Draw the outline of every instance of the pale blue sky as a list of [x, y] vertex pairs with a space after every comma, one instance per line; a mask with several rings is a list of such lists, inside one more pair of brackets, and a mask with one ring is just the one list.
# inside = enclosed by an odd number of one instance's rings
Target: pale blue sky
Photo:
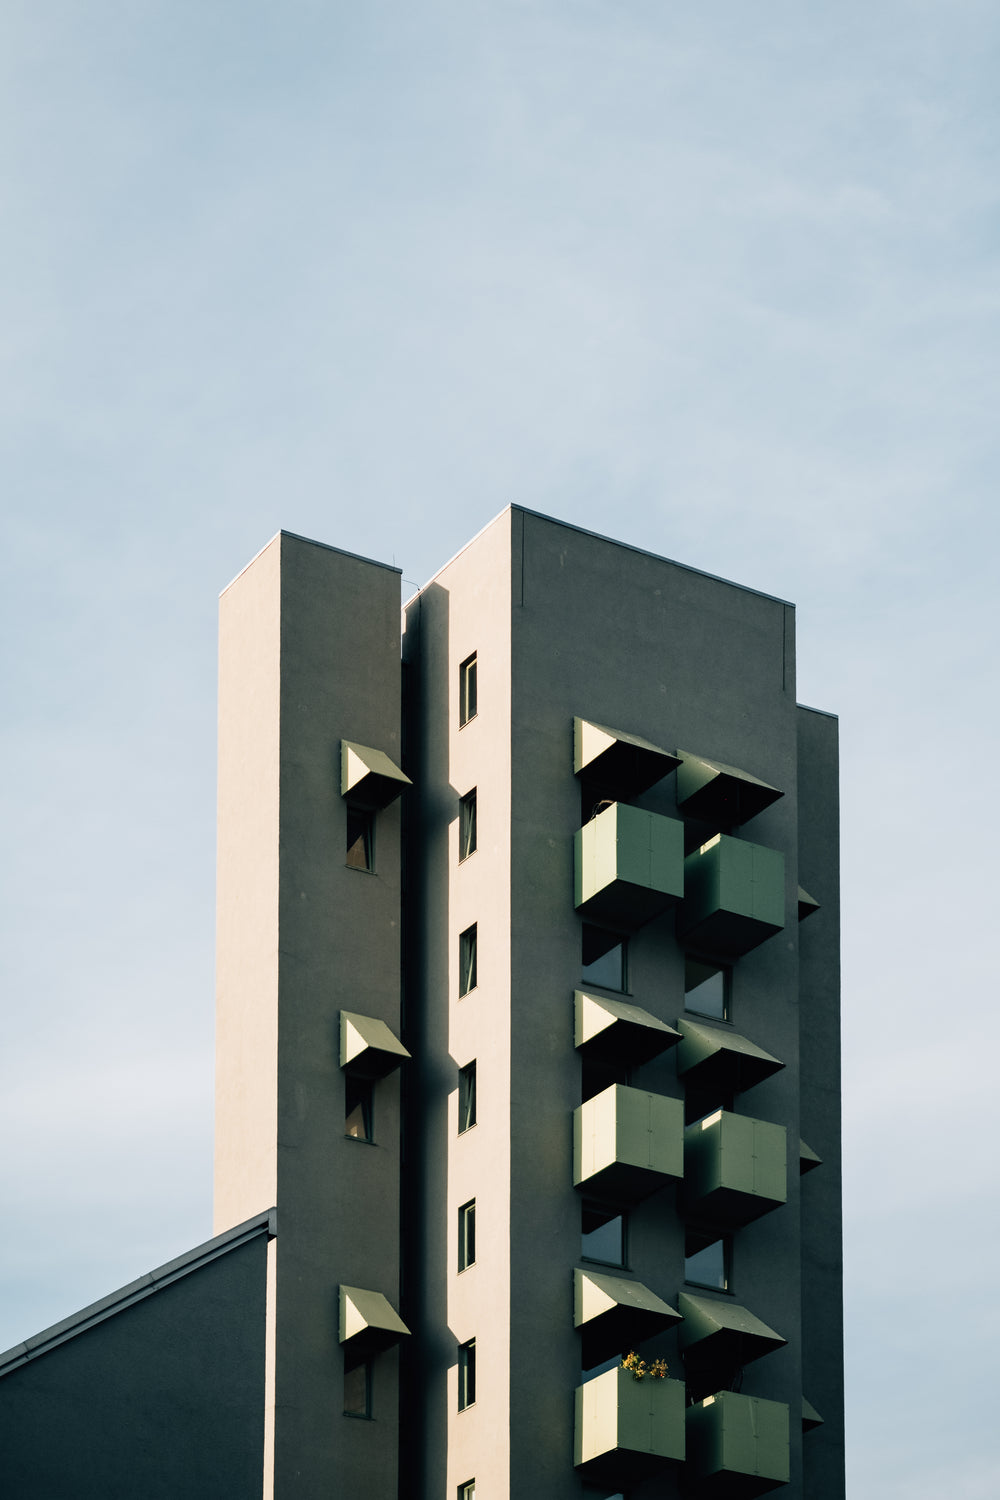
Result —
[[997, 368], [1000, 361], [1000, 11], [983, 0], [657, 4], [650, 0], [343, 1], [9, 0], [0, 8], [3, 600], [5, 872], [0, 914], [6, 1001], [0, 1096], [5, 1232], [0, 1253], [0, 1349], [210, 1234], [216, 593], [280, 526], [398, 564], [415, 587], [510, 500], [798, 601], [800, 699], [840, 713], [843, 737], [849, 1430], [852, 1500], [993, 1500], [1000, 1489], [992, 1394], [997, 1330], [995, 869]]

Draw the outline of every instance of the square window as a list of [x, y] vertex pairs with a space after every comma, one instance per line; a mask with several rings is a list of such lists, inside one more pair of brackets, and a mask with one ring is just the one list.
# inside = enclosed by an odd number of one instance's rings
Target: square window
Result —
[[350, 868], [374, 871], [374, 815], [372, 811], [347, 805], [346, 865]]
[[477, 925], [475, 923], [459, 935], [459, 997], [463, 997], [477, 986]]
[[475, 1060], [459, 1070], [458, 1121], [458, 1133], [463, 1133], [476, 1124], [477, 1095], [477, 1075]]
[[459, 855], [459, 861], [463, 861], [476, 851], [477, 845], [477, 790], [474, 788], [460, 800]]
[[460, 704], [460, 726], [464, 726], [477, 715], [477, 657], [474, 653], [460, 664], [459, 700]]
[[622, 1267], [626, 1266], [626, 1215], [615, 1214], [602, 1205], [585, 1201], [582, 1206], [581, 1256], [585, 1259]]
[[730, 1279], [731, 1240], [727, 1237], [711, 1239], [690, 1231], [687, 1236], [685, 1250], [685, 1281], [712, 1289], [727, 1290]]
[[352, 1138], [367, 1141], [373, 1141], [373, 1083], [369, 1080], [359, 1079], [347, 1074], [345, 1081], [345, 1134]]
[[373, 1367], [371, 1361], [348, 1366], [345, 1359], [344, 1390], [344, 1415], [355, 1417], [372, 1418]]
[[474, 1199], [458, 1208], [458, 1271], [461, 1272], [473, 1265], [476, 1259], [475, 1236], [475, 1222], [476, 1206]]
[[627, 938], [622, 935], [585, 923], [582, 927], [582, 977], [584, 982], [605, 988], [621, 991], [627, 991]]
[[476, 1490], [476, 1481], [473, 1479], [458, 1486], [458, 1500], [475, 1500]]
[[711, 1018], [725, 1020], [729, 1018], [730, 969], [686, 955], [685, 962], [685, 1009]]
[[474, 1338], [458, 1347], [458, 1410], [462, 1411], [474, 1404], [476, 1397], [476, 1342]]

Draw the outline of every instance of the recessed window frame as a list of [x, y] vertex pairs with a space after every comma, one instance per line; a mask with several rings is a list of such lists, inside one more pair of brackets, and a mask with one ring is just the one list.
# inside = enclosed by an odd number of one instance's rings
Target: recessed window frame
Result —
[[463, 862], [477, 851], [477, 788], [474, 787], [460, 799], [459, 822], [459, 863]]
[[[374, 1376], [374, 1362], [370, 1359], [359, 1362], [352, 1362], [349, 1356], [345, 1356], [344, 1389], [344, 1400], [343, 1415], [354, 1419], [373, 1420]], [[348, 1406], [350, 1386], [352, 1379], [355, 1387], [361, 1385], [361, 1400], [354, 1406]]]
[[[686, 1284], [718, 1292], [732, 1292], [732, 1283], [733, 1236], [729, 1234], [719, 1234], [714, 1230], [707, 1230], [702, 1233], [688, 1229], [685, 1248], [684, 1279]], [[692, 1258], [717, 1245], [721, 1246], [722, 1266], [721, 1279], [705, 1279], [688, 1274]], [[693, 1241], [695, 1246], [688, 1250]]]
[[473, 923], [459, 935], [459, 983], [458, 990], [459, 998], [463, 998], [477, 988], [478, 976], [478, 937], [477, 924]]
[[474, 652], [459, 665], [459, 727], [464, 727], [478, 715], [478, 654]]
[[476, 1200], [472, 1199], [458, 1208], [458, 1272], [460, 1273], [475, 1265], [476, 1261]]
[[[684, 1007], [687, 1012], [716, 1021], [729, 1022], [732, 1018], [732, 967], [696, 953], [686, 953], [684, 957], [685, 970], [684, 979]], [[717, 1004], [714, 995], [709, 1008], [704, 1008], [707, 1002], [703, 1001], [702, 1007], [692, 1001], [700, 989], [717, 976], [721, 976], [721, 1000]], [[691, 972], [694, 968], [708, 971], [701, 980], [689, 987], [690, 980], [695, 977]]]
[[457, 1492], [457, 1500], [475, 1500], [476, 1492], [476, 1480], [474, 1478], [459, 1485]]
[[375, 872], [375, 812], [348, 802], [346, 810], [346, 843], [345, 864], [347, 868], [370, 873]]
[[[629, 1235], [628, 1214], [624, 1208], [608, 1211], [608, 1206], [584, 1199], [581, 1203], [581, 1259], [589, 1263], [628, 1269]], [[593, 1254], [593, 1244], [589, 1248], [586, 1242], [588, 1238], [606, 1229], [616, 1221], [620, 1222], [619, 1240], [620, 1246], [620, 1259]], [[584, 1228], [588, 1215], [602, 1216], [605, 1222], [596, 1224], [590, 1232]]]
[[[348, 1072], [345, 1075], [345, 1138], [371, 1144], [374, 1144], [374, 1082]], [[357, 1129], [349, 1128], [353, 1118]]]
[[458, 1412], [468, 1409], [476, 1403], [476, 1338], [458, 1345]]
[[475, 1127], [477, 1120], [477, 1060], [473, 1060], [459, 1070], [458, 1081], [458, 1135]]
[[[629, 939], [627, 934], [604, 928], [595, 924], [584, 922], [581, 927], [581, 983], [617, 993], [629, 994]], [[619, 972], [620, 984], [607, 982], [607, 977], [614, 978], [613, 973], [604, 978], [594, 974], [595, 966], [609, 956], [616, 947], [621, 949]], [[587, 963], [586, 956], [588, 945], [600, 944], [600, 934], [612, 940], [601, 954]]]

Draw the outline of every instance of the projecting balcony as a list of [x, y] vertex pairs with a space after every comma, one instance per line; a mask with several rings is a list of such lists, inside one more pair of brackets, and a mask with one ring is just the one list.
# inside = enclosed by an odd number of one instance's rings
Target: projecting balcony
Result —
[[683, 826], [679, 821], [616, 801], [592, 818], [575, 836], [575, 906], [586, 919], [633, 932], [673, 904], [684, 893]]
[[646, 1376], [637, 1382], [629, 1371], [618, 1366], [576, 1389], [575, 1446], [574, 1463], [583, 1476], [615, 1488], [624, 1488], [685, 1458], [685, 1392], [683, 1382]]
[[412, 782], [383, 751], [342, 739], [341, 744], [341, 795], [357, 806], [373, 810], [380, 810], [390, 805]]
[[682, 1018], [677, 1023], [683, 1038], [677, 1050], [677, 1070], [687, 1089], [702, 1095], [721, 1096], [740, 1093], [751, 1088], [784, 1067], [784, 1063], [747, 1038], [725, 1026]]
[[682, 1101], [614, 1083], [574, 1110], [574, 1185], [594, 1197], [622, 1205], [637, 1202], [683, 1175], [683, 1106]]
[[339, 1289], [339, 1341], [355, 1359], [365, 1359], [392, 1347], [409, 1334], [409, 1330], [383, 1294], [373, 1290], [341, 1285]]
[[684, 862], [684, 898], [678, 913], [677, 932], [684, 945], [735, 958], [748, 952], [785, 927], [784, 855], [780, 852], [720, 833], [689, 855]]
[[642, 1008], [626, 1001], [619, 1001], [577, 990], [574, 995], [575, 1045], [585, 1058], [594, 1058], [605, 1063], [623, 1063], [634, 1067], [649, 1060], [681, 1042], [681, 1033]]
[[340, 1066], [357, 1076], [374, 1080], [385, 1077], [399, 1067], [402, 1061], [410, 1058], [410, 1054], [383, 1020], [341, 1010], [340, 1017]]
[[707, 1500], [750, 1500], [789, 1482], [789, 1410], [785, 1404], [723, 1390], [687, 1408], [687, 1461], [684, 1474], [692, 1495]]
[[574, 1272], [574, 1323], [581, 1333], [581, 1361], [583, 1369], [589, 1369], [678, 1323], [681, 1316], [641, 1283], [619, 1276], [615, 1276], [577, 1268]]
[[684, 1211], [686, 1218], [722, 1229], [735, 1229], [786, 1203], [786, 1127], [720, 1110], [687, 1127], [684, 1142]]

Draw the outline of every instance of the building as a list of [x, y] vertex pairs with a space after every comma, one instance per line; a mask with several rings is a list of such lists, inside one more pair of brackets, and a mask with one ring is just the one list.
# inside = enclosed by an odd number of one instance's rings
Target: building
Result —
[[[224, 592], [221, 610], [216, 1238], [176, 1264], [0, 1358], [0, 1460], [23, 1496], [263, 1496], [277, 1500], [480, 1500], [756, 1496], [843, 1500], [836, 720], [795, 703], [794, 608], [779, 600], [511, 506], [406, 605], [400, 654], [397, 570], [282, 532]], [[71, 1440], [89, 1445], [88, 1477], [31, 1487], [46, 1406], [79, 1389]], [[124, 1362], [132, 1373], [124, 1422], [102, 1406], [101, 1376]], [[105, 1481], [144, 1423], [142, 1486]], [[214, 1407], [213, 1442], [204, 1440], [204, 1407]], [[200, 1359], [202, 1319], [213, 1349]]]

